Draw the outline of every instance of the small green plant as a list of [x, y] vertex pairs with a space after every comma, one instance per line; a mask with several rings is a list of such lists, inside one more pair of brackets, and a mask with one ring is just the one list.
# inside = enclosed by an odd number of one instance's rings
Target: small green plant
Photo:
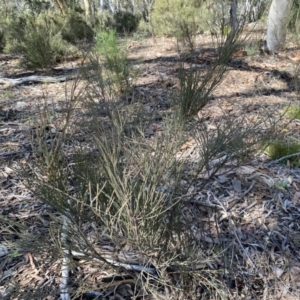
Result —
[[289, 186], [288, 182], [281, 180], [277, 180], [279, 181], [275, 181], [275, 186], [279, 189], [284, 190], [289, 187]]
[[247, 52], [247, 56], [254, 56], [259, 54], [259, 50], [260, 42], [256, 39], [254, 39], [250, 41], [245, 41], [244, 46], [245, 51]]
[[184, 50], [185, 47], [189, 52], [194, 52], [195, 48], [195, 39], [197, 32], [197, 26], [195, 22], [189, 22], [187, 21], [183, 18], [179, 18], [177, 24], [179, 29], [176, 35], [177, 40], [179, 47], [180, 47]]
[[130, 86], [130, 80], [133, 75], [127, 56], [129, 56], [125, 48], [119, 41], [116, 35], [116, 31], [112, 29], [108, 31], [103, 30], [99, 29], [96, 39], [96, 46], [98, 53], [104, 57], [106, 69], [107, 69], [108, 73], [107, 75], [112, 79], [118, 90], [123, 93], [127, 92]]
[[300, 154], [298, 155], [293, 156], [293, 154], [296, 154], [300, 152], [300, 144], [293, 141], [290, 141], [278, 140], [273, 142], [272, 142], [265, 150], [268, 155], [273, 159], [278, 159], [286, 157], [287, 158], [282, 161], [286, 161], [288, 160], [293, 163], [298, 164], [299, 164], [299, 160]]
[[18, 250], [13, 251], [15, 252], [9, 254], [9, 257], [14, 258], [15, 258], [21, 255]]
[[283, 115], [285, 116], [292, 119], [298, 119], [299, 121], [300, 117], [300, 107], [297, 105], [290, 105], [292, 106], [284, 107], [285, 114]]
[[12, 98], [13, 97], [13, 93], [10, 91], [5, 91], [3, 94], [4, 98]]

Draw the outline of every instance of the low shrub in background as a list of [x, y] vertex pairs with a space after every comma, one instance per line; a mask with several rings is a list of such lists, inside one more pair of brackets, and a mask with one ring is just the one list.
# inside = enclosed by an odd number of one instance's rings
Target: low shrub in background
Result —
[[57, 61], [61, 60], [68, 51], [67, 44], [62, 39], [59, 31], [53, 25], [50, 19], [46, 17], [38, 19], [30, 16], [19, 16], [14, 20], [10, 20], [7, 43], [5, 48], [5, 52], [23, 54], [22, 63], [29, 69], [48, 69], [54, 66]]
[[299, 161], [300, 153], [300, 143], [294, 141], [278, 140], [274, 140], [266, 149], [266, 153], [273, 159], [281, 159], [282, 162], [290, 161], [292, 163], [299, 166], [300, 164], [300, 159]]
[[152, 17], [155, 34], [175, 37], [180, 45], [182, 47], [192, 51], [194, 50], [194, 42], [195, 36], [199, 33], [209, 29], [208, 21], [211, 17], [211, 13], [206, 8], [205, 1], [197, 0], [193, 1], [177, 0], [165, 0], [161, 1], [156, 1], [153, 7]]
[[113, 15], [107, 11], [105, 9], [103, 12], [99, 12], [96, 16], [96, 25], [102, 30], [106, 30], [113, 29], [115, 25]]
[[136, 31], [138, 27], [141, 17], [133, 14], [129, 12], [123, 11], [117, 11], [113, 16], [115, 24], [114, 27], [118, 33], [130, 33]]
[[86, 23], [78, 13], [72, 12], [65, 16], [51, 12], [45, 12], [36, 16], [28, 15], [18, 15], [14, 18], [9, 18], [6, 20], [5, 45], [4, 51], [8, 53], [17, 53], [23, 55], [22, 62], [28, 69], [41, 69], [45, 70], [51, 68], [58, 62], [62, 60], [67, 56], [76, 55], [78, 52], [75, 46], [70, 45], [69, 43], [75, 44], [81, 41], [91, 41], [94, 35], [93, 31]]
[[99, 13], [97, 19], [97, 26], [104, 30], [114, 30], [118, 33], [125, 34], [123, 33], [128, 34], [133, 32], [137, 30], [139, 23], [141, 19], [141, 16], [133, 14], [133, 13], [126, 11], [117, 11], [117, 12], [113, 14], [106, 11], [102, 11], [104, 12]]
[[60, 18], [62, 18], [60, 22], [62, 27], [61, 34], [63, 39], [70, 43], [75, 44], [78, 42], [83, 41], [91, 42], [92, 41], [94, 36], [94, 32], [91, 28], [86, 22], [83, 18], [82, 15], [75, 12], [70, 11], [66, 16], [60, 16]]

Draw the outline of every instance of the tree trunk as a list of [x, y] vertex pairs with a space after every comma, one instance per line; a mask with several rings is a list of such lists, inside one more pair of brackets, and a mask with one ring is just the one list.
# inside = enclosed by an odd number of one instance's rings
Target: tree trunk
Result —
[[94, 13], [92, 7], [92, 1], [90, 0], [84, 0], [84, 4], [86, 20], [87, 24], [89, 24], [93, 29], [95, 22]]
[[227, 36], [226, 40], [226, 44], [227, 46], [233, 43], [233, 42], [237, 36], [239, 29], [240, 31], [240, 26], [237, 14], [238, 4], [237, 0], [232, 0], [230, 11], [230, 24], [231, 30]]
[[116, 12], [115, 2], [114, 4], [113, 0], [109, 0], [108, 2], [110, 10], [113, 14]]
[[246, 0], [243, 6], [242, 5], [241, 15], [245, 17], [245, 21], [250, 23], [258, 21], [262, 16], [269, 3], [272, 1], [270, 0]]
[[286, 36], [286, 32], [288, 21], [293, 0], [273, 0], [270, 9], [268, 19], [267, 29], [266, 46], [266, 50], [272, 53], [278, 53], [284, 47]]
[[64, 16], [66, 13], [66, 9], [64, 1], [56, 0], [54, 0], [55, 4], [59, 9]]

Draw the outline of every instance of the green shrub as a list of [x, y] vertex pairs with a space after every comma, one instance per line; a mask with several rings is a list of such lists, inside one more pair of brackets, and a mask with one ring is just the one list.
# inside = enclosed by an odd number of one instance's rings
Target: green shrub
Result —
[[105, 61], [105, 65], [110, 77], [113, 81], [119, 91], [123, 92], [127, 91], [130, 85], [130, 77], [132, 74], [132, 70], [130, 66], [127, 58], [128, 54], [126, 50], [121, 45], [117, 38], [115, 30], [111, 30], [107, 31], [103, 30], [99, 30], [96, 39], [96, 45], [98, 53], [104, 57]]
[[210, 14], [203, 4], [205, 1], [171, 0], [164, 0], [162, 1], [156, 1], [153, 7], [152, 19], [155, 33], [169, 36], [176, 37], [179, 43], [193, 51], [194, 39], [196, 34], [208, 29], [207, 22], [210, 18]]
[[133, 14], [129, 12], [123, 11], [118, 11], [113, 15], [115, 25], [114, 26], [117, 32], [124, 33], [130, 33], [137, 30], [139, 24], [140, 18], [140, 17]]
[[64, 21], [62, 31], [62, 38], [68, 42], [75, 44], [76, 42], [84, 40], [90, 41], [93, 39], [94, 33], [90, 26], [83, 19], [80, 14], [74, 12], [70, 12], [66, 17], [66, 21]]
[[300, 144], [293, 141], [290, 141], [279, 140], [272, 142], [266, 149], [267, 154], [273, 159], [278, 159], [283, 158], [287, 156], [291, 156], [292, 157], [288, 157], [282, 161], [286, 161], [288, 160], [299, 165], [300, 161], [299, 160], [300, 155], [297, 155], [293, 156], [293, 154], [296, 154], [300, 152]]
[[96, 23], [100, 29], [105, 30], [113, 29], [115, 25], [115, 22], [112, 14], [107, 11], [103, 11], [98, 14], [96, 19]]
[[74, 53], [74, 48], [70, 47], [62, 38], [61, 31], [61, 27], [59, 21], [54, 18], [51, 15], [43, 14], [37, 17], [27, 16], [21, 16], [13, 20], [9, 20], [9, 29], [7, 35], [8, 39], [5, 49], [6, 52], [11, 52], [18, 53], [23, 55], [22, 63], [29, 69], [49, 69], [57, 62], [63, 59], [65, 55], [69, 55]]
[[141, 17], [139, 16], [126, 11], [119, 11], [113, 14], [110, 13], [106, 11], [104, 11], [99, 14], [97, 18], [97, 25], [104, 30], [108, 30], [112, 29], [116, 31], [118, 33], [131, 33], [137, 30]]
[[134, 33], [134, 37], [137, 39], [142, 38], [140, 39], [146, 38], [152, 36], [153, 36], [153, 29], [150, 23], [151, 22], [146, 22], [143, 20], [142, 19], [139, 23], [139, 25], [136, 32]]

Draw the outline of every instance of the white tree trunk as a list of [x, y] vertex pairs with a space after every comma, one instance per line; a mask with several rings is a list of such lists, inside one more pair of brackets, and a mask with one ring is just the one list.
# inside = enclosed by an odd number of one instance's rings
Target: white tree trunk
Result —
[[267, 29], [266, 46], [267, 50], [273, 53], [278, 53], [284, 46], [286, 37], [286, 33], [287, 25], [290, 13], [293, 0], [273, 0], [270, 9], [268, 19]]
[[99, 4], [100, 12], [103, 12], [104, 10], [104, 0], [100, 0]]
[[113, 0], [109, 0], [108, 2], [110, 10], [113, 14], [116, 12], [116, 8], [115, 4]]

